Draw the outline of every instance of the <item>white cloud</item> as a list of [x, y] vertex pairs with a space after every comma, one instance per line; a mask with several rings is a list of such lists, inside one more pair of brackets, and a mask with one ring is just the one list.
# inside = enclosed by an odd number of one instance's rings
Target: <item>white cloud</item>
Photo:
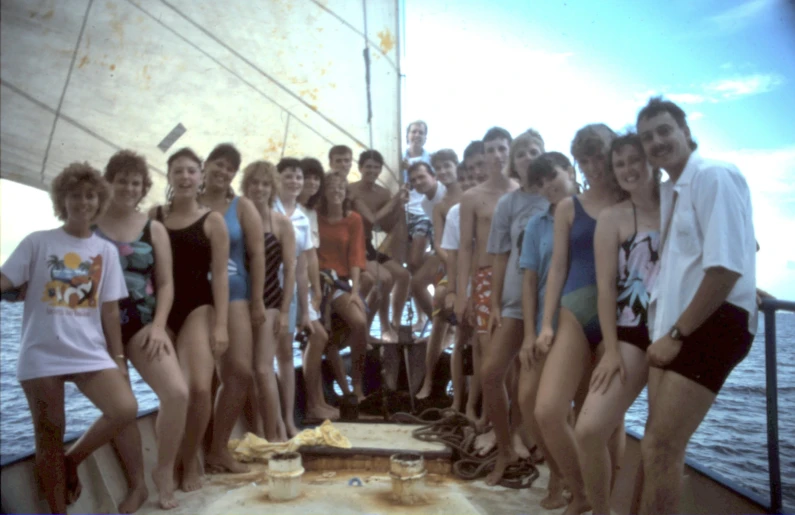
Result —
[[[711, 82], [695, 86], [696, 92], [671, 92], [671, 87], [665, 86], [660, 90], [667, 98], [677, 103], [693, 105], [705, 103], [715, 103], [723, 101], [732, 100], [748, 96], [766, 93], [772, 91], [785, 83], [784, 77], [776, 73], [741, 75], [728, 78], [719, 79]], [[636, 95], [636, 98], [647, 98], [655, 94], [654, 90]]]
[[746, 0], [735, 6], [727, 9], [715, 15], [709, 17], [708, 20], [720, 29], [726, 31], [734, 31], [743, 27], [752, 19], [770, 7], [774, 6], [779, 0]]
[[775, 74], [756, 74], [747, 76], [715, 81], [704, 86], [704, 90], [712, 95], [713, 97], [717, 96], [726, 99], [733, 99], [745, 96], [769, 92], [784, 83], [783, 77]]
[[697, 111], [693, 111], [688, 114], [687, 117], [689, 121], [695, 121], [704, 118], [704, 114], [701, 112]]

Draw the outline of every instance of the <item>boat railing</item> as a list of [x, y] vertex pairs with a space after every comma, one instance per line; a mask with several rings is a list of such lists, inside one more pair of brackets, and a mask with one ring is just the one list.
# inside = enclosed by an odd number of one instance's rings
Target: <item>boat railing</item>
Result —
[[777, 354], [776, 315], [777, 311], [786, 311], [795, 313], [795, 302], [766, 298], [762, 303], [760, 308], [764, 316], [765, 340], [766, 399], [767, 425], [767, 444], [770, 499], [768, 509], [769, 513], [779, 514], [783, 513], [779, 436]]

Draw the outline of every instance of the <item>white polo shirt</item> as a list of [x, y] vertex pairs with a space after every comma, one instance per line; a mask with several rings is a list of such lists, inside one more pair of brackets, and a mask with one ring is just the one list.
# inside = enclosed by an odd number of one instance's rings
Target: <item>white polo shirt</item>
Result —
[[[755, 334], [757, 327], [757, 316], [755, 267], [756, 245], [752, 216], [751, 196], [746, 180], [735, 165], [703, 158], [693, 151], [681, 176], [675, 184], [669, 180], [660, 186], [661, 206], [661, 233], [666, 238], [662, 252], [659, 277], [652, 292], [649, 310], [649, 322], [652, 342], [667, 334], [693, 299], [705, 275], [705, 270], [718, 266], [741, 274], [726, 301], [749, 312], [749, 333]], [[674, 208], [674, 191], [679, 196]]]

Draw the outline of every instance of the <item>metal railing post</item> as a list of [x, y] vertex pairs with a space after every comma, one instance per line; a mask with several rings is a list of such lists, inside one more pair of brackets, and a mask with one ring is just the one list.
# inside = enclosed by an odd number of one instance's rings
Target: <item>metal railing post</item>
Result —
[[782, 498], [779, 448], [778, 411], [777, 358], [776, 320], [776, 312], [778, 307], [775, 302], [766, 301], [762, 306], [765, 319], [765, 346], [767, 422], [767, 443], [770, 493], [770, 512], [776, 514], [782, 513]]

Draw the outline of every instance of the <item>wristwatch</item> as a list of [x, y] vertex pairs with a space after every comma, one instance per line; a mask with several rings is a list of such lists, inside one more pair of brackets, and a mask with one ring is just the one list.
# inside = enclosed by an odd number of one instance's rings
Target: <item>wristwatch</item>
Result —
[[681, 331], [678, 327], [674, 325], [671, 329], [669, 333], [670, 338], [677, 341], [681, 341], [683, 340], [683, 336]]

